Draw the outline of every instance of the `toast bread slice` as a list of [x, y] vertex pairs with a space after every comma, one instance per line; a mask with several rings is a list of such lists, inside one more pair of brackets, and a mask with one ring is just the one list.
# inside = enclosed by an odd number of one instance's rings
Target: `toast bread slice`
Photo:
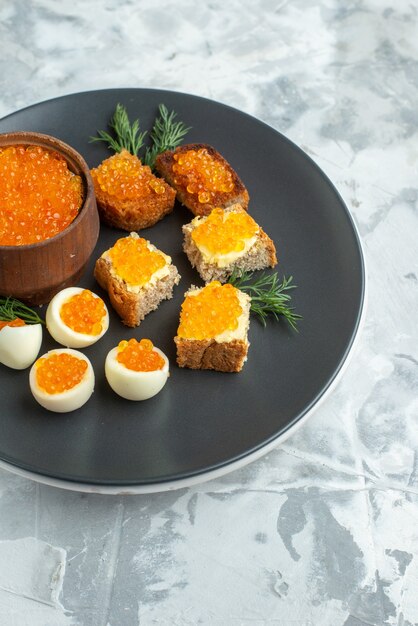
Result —
[[[212, 260], [205, 259], [205, 257], [193, 239], [192, 235], [193, 231], [197, 226], [205, 221], [206, 217], [196, 218], [182, 227], [184, 236], [183, 249], [187, 256], [192, 266], [197, 270], [201, 277], [206, 283], [215, 280], [225, 283], [235, 270], [244, 271], [252, 271], [264, 269], [268, 267], [274, 267], [277, 263], [276, 251], [274, 243], [260, 226], [254, 242], [248, 250], [244, 252], [231, 262], [227, 264], [220, 264]], [[243, 211], [242, 207], [238, 203], [224, 210], [229, 213]]]
[[[194, 143], [182, 145], [173, 151], [169, 150], [158, 155], [155, 166], [157, 171], [167, 182], [172, 187], [176, 190], [178, 200], [185, 206], [195, 215], [208, 215], [215, 207], [226, 208], [234, 204], [239, 203], [245, 210], [248, 206], [249, 200], [249, 195], [247, 190], [238, 175], [231, 166], [220, 154], [216, 149], [207, 144]], [[199, 202], [197, 193], [190, 193], [187, 189], [187, 184], [176, 182], [179, 179], [173, 169], [177, 158], [189, 151], [198, 151], [205, 149], [210, 158], [211, 162], [216, 163], [227, 172], [229, 173], [233, 187], [231, 191], [210, 191], [211, 199], [207, 202]]]
[[119, 159], [119, 161], [137, 159], [124, 149], [121, 153], [116, 154], [102, 162], [98, 167], [91, 170], [91, 174], [94, 186], [98, 209], [101, 220], [109, 226], [129, 231], [137, 231], [152, 226], [173, 210], [176, 194], [175, 190], [163, 180], [153, 175], [150, 168], [144, 165], [139, 165], [139, 171], [143, 173], [147, 183], [142, 186], [134, 197], [118, 197], [108, 192], [100, 183], [100, 169], [112, 159]]

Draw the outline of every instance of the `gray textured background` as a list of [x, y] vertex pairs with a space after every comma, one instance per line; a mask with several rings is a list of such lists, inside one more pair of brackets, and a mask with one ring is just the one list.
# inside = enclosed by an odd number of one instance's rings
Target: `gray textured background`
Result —
[[0, 117], [32, 103], [68, 93], [107, 87], [160, 87], [202, 95], [244, 109], [286, 134], [313, 158], [337, 186], [358, 224], [367, 258], [369, 281], [368, 315], [360, 343], [343, 380], [307, 424], [278, 449], [262, 459], [219, 480], [176, 492], [134, 497], [83, 495], [46, 486], [0, 471], [0, 626], [8, 626], [265, 625], [284, 626], [418, 625], [418, 498], [417, 427], [418, 183], [418, 11], [416, 2], [377, 0], [213, 1], [206, 3], [187, 1], [47, 0], [0, 2]]

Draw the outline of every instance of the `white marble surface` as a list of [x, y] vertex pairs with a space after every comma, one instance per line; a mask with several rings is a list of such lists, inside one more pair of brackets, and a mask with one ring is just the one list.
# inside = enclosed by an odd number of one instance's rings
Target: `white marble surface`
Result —
[[306, 425], [277, 450], [253, 464], [216, 481], [175, 492], [133, 497], [85, 495], [43, 486], [1, 470], [0, 475], [0, 626], [262, 625], [289, 626], [418, 625], [418, 205], [418, 7], [414, 0], [249, 0], [196, 2], [184, 0], [70, 0], [16, 0], [0, 3], [0, 116], [32, 103], [68, 93], [106, 87], [159, 87], [194, 93], [228, 103], [262, 119], [294, 140], [322, 167], [341, 192], [359, 228], [368, 262], [369, 282], [368, 316], [358, 349], [341, 383]]

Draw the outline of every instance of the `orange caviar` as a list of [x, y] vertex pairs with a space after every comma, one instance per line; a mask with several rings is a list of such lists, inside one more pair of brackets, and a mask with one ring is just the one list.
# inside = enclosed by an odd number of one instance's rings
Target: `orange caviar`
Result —
[[118, 348], [117, 361], [122, 364], [128, 369], [136, 371], [145, 372], [160, 370], [164, 367], [165, 362], [162, 356], [154, 350], [153, 343], [147, 339], [141, 339], [140, 342], [133, 338], [128, 341], [124, 340], [119, 343]]
[[14, 327], [21, 327], [26, 325], [24, 321], [18, 317], [14, 319], [9, 321], [0, 321], [0, 330], [7, 326]]
[[130, 285], [140, 286], [145, 285], [156, 271], [162, 268], [166, 265], [166, 260], [161, 253], [150, 249], [146, 240], [138, 237], [129, 236], [116, 241], [115, 245], [109, 250], [109, 253], [116, 275]]
[[68, 168], [67, 162], [61, 155], [38, 146], [18, 146], [0, 148], [0, 207], [0, 245], [12, 246], [36, 243], [52, 237], [65, 229], [77, 215], [82, 203], [83, 191], [81, 177], [72, 173]]
[[236, 330], [238, 326], [238, 321], [243, 311], [238, 296], [238, 290], [230, 284], [221, 285], [219, 281], [212, 281], [196, 294], [187, 295], [182, 305], [180, 317], [180, 324], [177, 333], [180, 338], [200, 340], [212, 338], [223, 332]]
[[233, 177], [231, 171], [221, 162], [213, 158], [205, 148], [195, 150], [189, 150], [185, 152], [177, 153], [173, 155], [175, 162], [172, 169], [175, 175], [174, 180], [175, 184], [185, 188], [189, 194], [196, 195], [199, 202], [203, 204], [211, 202], [215, 195], [220, 192], [227, 193], [233, 191], [234, 187]]
[[239, 252], [245, 249], [246, 241], [254, 237], [260, 229], [251, 216], [246, 211], [226, 212], [222, 208], [217, 208], [212, 211], [210, 215], [192, 231], [192, 238], [197, 246], [203, 246], [211, 252], [219, 254], [226, 254], [232, 252]]
[[67, 353], [57, 353], [50, 356], [40, 358], [36, 362], [36, 380], [39, 387], [48, 394], [55, 394], [64, 392], [73, 388], [81, 382], [87, 370], [88, 366], [86, 361]]
[[72, 296], [61, 306], [60, 313], [60, 317], [65, 324], [74, 331], [80, 333], [96, 336], [102, 332], [103, 326], [103, 319], [106, 315], [106, 311], [104, 303], [101, 298], [96, 296], [89, 290], [86, 289], [81, 292]]
[[125, 149], [103, 161], [98, 167], [91, 170], [91, 174], [94, 182], [99, 185], [102, 191], [120, 200], [129, 200], [139, 196], [143, 197], [147, 195], [151, 196], [155, 193], [158, 195], [164, 194], [166, 189], [163, 181], [153, 175], [149, 167], [143, 165], [138, 157], [131, 154]]

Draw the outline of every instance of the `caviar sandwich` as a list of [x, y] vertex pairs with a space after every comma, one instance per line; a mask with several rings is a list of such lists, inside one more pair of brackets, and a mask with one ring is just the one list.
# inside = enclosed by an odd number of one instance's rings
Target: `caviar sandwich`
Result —
[[165, 181], [153, 175], [150, 168], [142, 164], [138, 157], [124, 150], [103, 161], [98, 167], [91, 170], [99, 212], [101, 219], [110, 226], [129, 231], [138, 230], [152, 226], [173, 210], [176, 193]]
[[249, 344], [247, 336], [249, 326], [250, 304], [250, 297], [230, 284], [223, 285], [217, 281], [213, 281], [201, 289], [191, 287], [185, 295], [185, 299], [182, 305], [178, 330], [174, 339], [177, 350], [177, 362], [179, 366], [194, 369], [207, 369], [225, 372], [239, 372], [247, 358]]
[[219, 208], [214, 209], [208, 216], [197, 216], [191, 222], [183, 227], [184, 239], [183, 248], [192, 266], [196, 268], [204, 282], [215, 280], [225, 282], [234, 271], [253, 271], [275, 266], [277, 261], [274, 243], [257, 223], [238, 203], [224, 210]]
[[111, 304], [121, 318], [124, 324], [131, 327], [138, 326], [148, 313], [158, 308], [161, 302], [172, 297], [174, 286], [180, 282], [180, 276], [176, 268], [171, 262], [171, 258], [159, 250], [148, 241], [142, 238], [137, 233], [133, 232], [128, 236], [117, 240], [113, 247], [105, 251], [96, 262], [94, 273], [96, 279], [102, 288], [107, 290]]
[[249, 194], [239, 177], [228, 162], [210, 145], [196, 143], [183, 145], [173, 150], [168, 150], [157, 156], [155, 166], [158, 173], [176, 190], [178, 200], [196, 215], [207, 215], [216, 207], [225, 208], [238, 203], [246, 210], [249, 200]]

